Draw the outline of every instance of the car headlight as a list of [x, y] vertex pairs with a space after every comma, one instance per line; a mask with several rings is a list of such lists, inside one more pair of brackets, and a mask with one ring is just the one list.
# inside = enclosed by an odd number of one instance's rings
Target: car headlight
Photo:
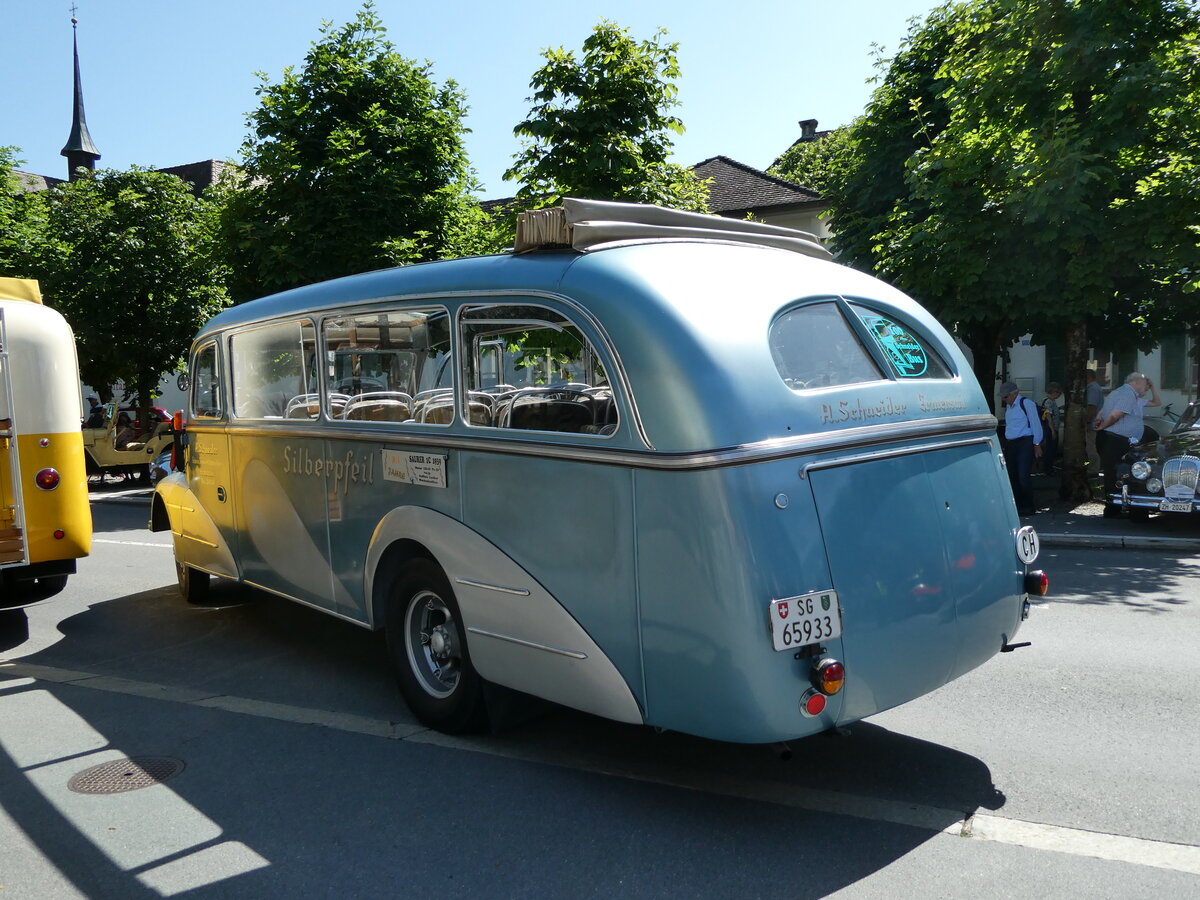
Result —
[[1133, 463], [1130, 469], [1132, 476], [1140, 480], [1145, 480], [1150, 476], [1152, 469], [1151, 464], [1143, 460], [1140, 460]]
[[1146, 483], [1146, 489], [1151, 493], [1157, 493], [1161, 492], [1163, 488], [1163, 484], [1161, 480], [1157, 478], [1151, 478]]

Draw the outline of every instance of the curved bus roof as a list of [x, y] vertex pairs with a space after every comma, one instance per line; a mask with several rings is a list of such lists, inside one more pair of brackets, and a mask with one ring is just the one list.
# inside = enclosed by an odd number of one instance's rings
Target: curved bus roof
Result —
[[[669, 452], [697, 452], [793, 438], [808, 434], [950, 416], [978, 419], [977, 428], [987, 427], [991, 412], [960, 351], [939, 323], [913, 300], [875, 278], [811, 254], [757, 243], [688, 234], [680, 237], [604, 240], [588, 249], [522, 253], [428, 263], [367, 273], [300, 288], [227, 309], [201, 330], [198, 339], [229, 327], [301, 313], [408, 298], [481, 299], [558, 296], [586, 312], [614, 349], [626, 377], [652, 449]], [[773, 360], [767, 336], [780, 312], [802, 301], [826, 297], [858, 299], [918, 332], [946, 361], [954, 377], [907, 382], [891, 379], [798, 392], [786, 385]]]

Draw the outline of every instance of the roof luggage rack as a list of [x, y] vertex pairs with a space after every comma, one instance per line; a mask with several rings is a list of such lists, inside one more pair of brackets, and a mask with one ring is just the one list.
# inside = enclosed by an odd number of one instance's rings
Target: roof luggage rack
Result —
[[570, 248], [582, 251], [621, 241], [677, 238], [695, 238], [758, 244], [780, 248], [827, 260], [833, 257], [811, 233], [783, 227], [643, 204], [565, 198], [560, 207], [522, 212], [518, 217], [515, 252], [519, 253], [542, 249]]

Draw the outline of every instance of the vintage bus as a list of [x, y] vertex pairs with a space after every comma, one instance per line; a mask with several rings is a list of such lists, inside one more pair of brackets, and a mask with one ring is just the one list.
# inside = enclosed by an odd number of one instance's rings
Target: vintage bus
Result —
[[74, 335], [61, 314], [43, 305], [37, 281], [0, 277], [0, 573], [0, 608], [49, 597], [61, 591], [76, 568], [76, 560], [90, 553], [92, 527], [81, 429], [82, 413], [79, 376]]
[[375, 272], [304, 287], [228, 309], [203, 327], [190, 350], [191, 393], [180, 469], [157, 484], [150, 527], [172, 531], [182, 594], [203, 597], [212, 576], [244, 582], [372, 629], [384, 629], [402, 693], [418, 720], [451, 733], [484, 727], [490, 703], [509, 689], [617, 720], [737, 742], [778, 742], [848, 723], [929, 692], [1012, 646], [1032, 592], [1044, 590], [1033, 529], [1020, 527], [987, 401], [947, 331], [911, 299], [871, 277], [836, 264], [811, 236], [781, 228], [630, 204], [567, 201], [563, 207], [523, 215], [514, 252]]

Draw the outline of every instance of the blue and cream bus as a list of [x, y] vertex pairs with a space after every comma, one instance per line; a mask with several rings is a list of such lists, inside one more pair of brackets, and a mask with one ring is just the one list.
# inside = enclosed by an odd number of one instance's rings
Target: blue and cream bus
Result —
[[833, 263], [812, 237], [788, 229], [635, 205], [568, 200], [561, 208], [524, 214], [514, 253], [380, 271], [303, 287], [226, 310], [201, 329], [190, 351], [190, 401], [180, 467], [157, 486], [150, 527], [172, 531], [181, 592], [192, 601], [204, 596], [212, 576], [250, 584], [385, 634], [402, 693], [418, 720], [447, 732], [483, 728], [494, 689], [507, 688], [612, 719], [738, 742], [777, 742], [846, 724], [929, 692], [1009, 648], [1045, 576], [1028, 570], [1037, 553], [1036, 533], [1019, 525], [987, 401], [947, 331], [911, 299], [871, 277]]

